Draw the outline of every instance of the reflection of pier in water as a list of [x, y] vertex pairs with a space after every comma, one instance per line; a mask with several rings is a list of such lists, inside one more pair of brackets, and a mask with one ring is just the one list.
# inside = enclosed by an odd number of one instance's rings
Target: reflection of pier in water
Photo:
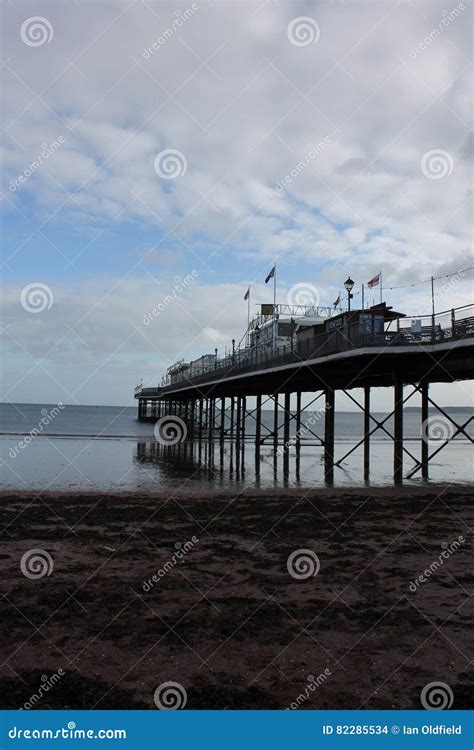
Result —
[[[288, 451], [279, 450], [275, 451], [272, 444], [265, 447], [257, 453], [253, 447], [254, 436], [248, 436], [247, 444], [243, 442], [228, 441], [224, 442], [188, 440], [172, 445], [164, 445], [154, 440], [137, 442], [136, 459], [139, 464], [156, 464], [164, 473], [171, 468], [184, 479], [208, 479], [215, 485], [223, 484], [228, 485], [249, 483], [258, 487], [263, 473], [267, 484], [271, 478], [274, 483], [286, 486], [290, 483], [297, 487], [301, 481], [301, 460], [302, 448], [314, 446], [314, 442], [308, 441], [303, 446], [293, 447]], [[312, 465], [320, 466], [319, 479], [324, 481], [323, 455], [322, 451], [314, 455], [305, 454]]]

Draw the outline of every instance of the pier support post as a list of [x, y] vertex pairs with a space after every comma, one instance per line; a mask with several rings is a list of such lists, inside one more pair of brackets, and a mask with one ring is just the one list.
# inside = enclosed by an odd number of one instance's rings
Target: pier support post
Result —
[[189, 434], [192, 441], [194, 437], [195, 417], [195, 399], [192, 399], [190, 403], [190, 410], [189, 421], [190, 419], [189, 428]]
[[241, 430], [241, 397], [239, 396], [237, 397], [236, 420], [236, 441], [238, 450], [240, 446]]
[[201, 398], [199, 399], [198, 414], [198, 438], [200, 444], [202, 439], [203, 415], [203, 399]]
[[331, 485], [334, 480], [334, 433], [335, 411], [335, 390], [328, 388], [325, 392], [325, 428], [324, 451], [325, 481]]
[[290, 410], [291, 396], [290, 392], [285, 392], [284, 397], [284, 430], [283, 443], [284, 441], [283, 450], [283, 476], [286, 483], [289, 475], [289, 458], [290, 436]]
[[370, 386], [366, 386], [364, 389], [364, 480], [368, 481], [370, 473], [370, 408], [371, 410], [370, 401]]
[[235, 399], [232, 395], [231, 399], [231, 403], [230, 424], [230, 434], [232, 440], [234, 433], [234, 423], [235, 403]]
[[242, 410], [241, 419], [242, 423], [241, 432], [241, 439], [243, 444], [245, 443], [245, 439], [246, 417], [246, 398], [244, 395], [242, 398]]
[[296, 438], [295, 443], [297, 454], [300, 450], [301, 446], [301, 391], [296, 392]]
[[401, 381], [397, 380], [394, 386], [394, 483], [401, 483], [403, 478], [403, 385]]
[[284, 397], [284, 455], [288, 455], [289, 448], [290, 430], [290, 400], [291, 396], [290, 392], [285, 392]]
[[278, 392], [274, 394], [274, 422], [273, 443], [275, 456], [278, 448], [278, 419], [279, 413], [278, 415], [279, 403], [279, 396]]
[[220, 442], [222, 443], [224, 442], [225, 432], [225, 398], [224, 396], [221, 400], [220, 426]]
[[427, 479], [429, 475], [429, 446], [428, 425], [429, 389], [429, 383], [424, 381], [421, 385], [421, 442], [421, 470], [423, 479]]
[[210, 445], [213, 441], [214, 421], [214, 416], [215, 398], [209, 398], [208, 401], [208, 441]]
[[257, 394], [256, 401], [256, 426], [255, 431], [255, 453], [256, 471], [258, 474], [260, 463], [260, 451], [261, 429], [261, 412], [262, 396]]

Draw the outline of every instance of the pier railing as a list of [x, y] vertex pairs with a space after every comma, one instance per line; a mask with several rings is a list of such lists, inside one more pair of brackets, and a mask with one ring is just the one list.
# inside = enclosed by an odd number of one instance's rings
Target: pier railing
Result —
[[[237, 349], [234, 353], [215, 360], [215, 364], [198, 373], [174, 378], [172, 383], [167, 383], [163, 389], [171, 388], [177, 385], [198, 384], [215, 379], [219, 379], [278, 366], [306, 361], [352, 350], [373, 347], [423, 346], [463, 338], [474, 335], [474, 304], [465, 306], [436, 314], [403, 318], [397, 321], [397, 327], [393, 330], [388, 329], [379, 334], [360, 333], [355, 331], [348, 332], [335, 331], [318, 335], [304, 341], [281, 347], [276, 351], [259, 351], [257, 347], [250, 351]], [[412, 320], [421, 321], [417, 326], [412, 325]]]

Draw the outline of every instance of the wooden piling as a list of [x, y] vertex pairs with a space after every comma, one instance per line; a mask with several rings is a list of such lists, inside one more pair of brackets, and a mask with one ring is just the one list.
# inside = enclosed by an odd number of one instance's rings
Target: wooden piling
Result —
[[334, 434], [335, 412], [335, 393], [333, 389], [328, 388], [325, 392], [325, 397], [326, 401], [325, 408], [325, 428], [324, 451], [325, 480], [328, 484], [332, 484], [334, 480]]
[[403, 478], [403, 385], [400, 380], [396, 380], [394, 387], [394, 483], [401, 483]]
[[429, 476], [429, 442], [428, 427], [429, 405], [429, 383], [424, 381], [421, 385], [421, 470], [423, 479], [427, 479]]
[[370, 408], [371, 410], [370, 401], [370, 387], [365, 387], [364, 390], [364, 479], [366, 482], [369, 478], [370, 472]]

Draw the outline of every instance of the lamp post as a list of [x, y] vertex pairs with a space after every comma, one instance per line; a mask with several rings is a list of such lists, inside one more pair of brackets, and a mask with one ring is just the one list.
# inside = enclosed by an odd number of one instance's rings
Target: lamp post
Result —
[[[348, 313], [350, 313], [350, 302], [353, 297], [352, 293], [351, 293], [354, 286], [354, 282], [349, 276], [344, 283], [345, 288], [347, 292], [348, 298]], [[349, 346], [351, 346], [351, 326], [350, 317], [348, 314], [347, 322], [348, 340]]]
[[215, 369], [217, 369], [218, 355], [218, 350], [219, 349], [215, 348]]
[[235, 338], [233, 338], [232, 341], [232, 361], [234, 365], [235, 359]]
[[355, 283], [349, 276], [345, 282], [344, 281], [344, 286], [347, 292], [348, 296], [348, 312], [350, 312], [350, 301], [353, 297], [352, 293], [351, 293]]

